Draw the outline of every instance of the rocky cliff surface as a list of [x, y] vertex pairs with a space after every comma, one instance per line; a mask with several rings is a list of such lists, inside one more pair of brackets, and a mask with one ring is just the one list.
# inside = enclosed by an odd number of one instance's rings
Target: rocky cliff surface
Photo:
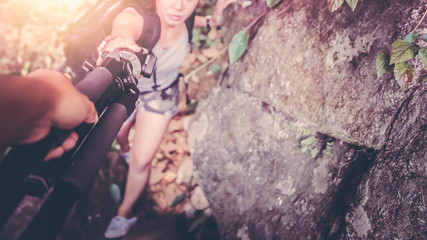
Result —
[[[426, 85], [424, 80], [427, 74], [418, 61], [414, 61], [415, 66], [414, 81], [402, 91], [391, 73], [379, 79], [376, 75], [375, 60], [378, 53], [389, 48], [396, 38], [402, 38], [414, 29], [427, 8], [425, 2], [413, 1], [364, 1], [359, 3], [354, 12], [347, 6], [333, 13], [328, 12], [327, 1], [304, 0], [292, 3], [284, 2], [265, 16], [252, 32], [253, 37], [243, 58], [231, 66], [207, 98], [200, 103], [189, 129], [189, 143], [198, 181], [206, 194], [224, 239], [320, 239], [324, 238], [347, 239], [421, 239], [426, 234], [424, 193], [427, 189], [426, 180]], [[228, 39], [268, 7], [260, 2], [243, 9], [238, 3], [226, 12], [235, 19], [223, 28]], [[427, 33], [427, 25], [424, 20], [418, 28], [418, 32]]]

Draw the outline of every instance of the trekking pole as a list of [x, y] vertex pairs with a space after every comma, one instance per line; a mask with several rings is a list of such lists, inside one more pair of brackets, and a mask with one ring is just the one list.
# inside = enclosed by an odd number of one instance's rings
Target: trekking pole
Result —
[[[73, 165], [68, 167], [62, 177], [55, 185], [53, 191], [41, 208], [21, 239], [55, 239], [72, 208], [79, 198], [81, 193], [85, 192], [91, 184], [105, 156], [122, 124], [128, 117], [126, 106], [120, 103], [113, 103], [106, 111], [73, 159]], [[138, 95], [134, 97], [135, 102]]]
[[[28, 238], [32, 239], [49, 239], [59, 231], [58, 224], [61, 225], [81, 192], [84, 192], [99, 167], [100, 160], [104, 157], [122, 124], [134, 109], [139, 92], [136, 86], [138, 82], [136, 78], [149, 77], [154, 70], [156, 61], [155, 56], [148, 56], [148, 50], [144, 51], [138, 56], [129, 50], [119, 49], [113, 53], [108, 54], [100, 66], [95, 68], [76, 86], [80, 91], [88, 96], [90, 100], [94, 101], [98, 112], [105, 110], [92, 130], [86, 126], [75, 128], [80, 130], [79, 135], [83, 143], [56, 161], [66, 163], [63, 169], [69, 168], [64, 172], [56, 173], [56, 176], [64, 175], [61, 179], [55, 183], [54, 190], [26, 232], [28, 236], [39, 235], [32, 226], [39, 226], [46, 218], [53, 219], [45, 222], [54, 228], [49, 236], [41, 238]], [[52, 139], [44, 139], [39, 143], [26, 146], [14, 147], [1, 162], [0, 169], [4, 175], [0, 175], [0, 193], [8, 192], [12, 194], [1, 196], [0, 213], [0, 227], [2, 227], [25, 194], [22, 188], [22, 180], [38, 166], [49, 149], [39, 149]], [[56, 208], [54, 216], [48, 216], [51, 208]], [[3, 183], [12, 179], [13, 185]], [[21, 167], [28, 163], [26, 168]], [[65, 204], [57, 204], [61, 201]], [[33, 159], [34, 155], [38, 159]]]
[[[26, 193], [22, 185], [24, 180], [34, 169], [43, 164], [43, 159], [49, 150], [59, 139], [58, 133], [61, 133], [63, 139], [72, 131], [58, 130], [54, 130], [49, 133], [47, 137], [37, 143], [17, 146], [13, 147], [10, 152], [6, 153], [0, 164], [0, 214], [0, 229], [4, 225]], [[80, 91], [89, 97], [89, 99], [95, 102], [100, 99], [103, 93], [108, 90], [113, 80], [113, 76], [109, 70], [105, 68], [97, 68], [92, 72], [78, 84], [76, 86]], [[90, 129], [90, 124], [82, 124], [80, 128], [87, 132], [78, 131], [79, 136], [84, 136]]]

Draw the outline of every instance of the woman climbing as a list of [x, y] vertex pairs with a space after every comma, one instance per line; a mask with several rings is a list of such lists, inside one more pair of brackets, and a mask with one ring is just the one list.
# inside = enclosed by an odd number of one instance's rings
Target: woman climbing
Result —
[[[129, 119], [122, 127], [117, 137], [122, 153], [129, 152], [129, 168], [123, 200], [118, 209], [117, 214], [111, 221], [105, 233], [106, 238], [117, 238], [125, 235], [137, 221], [137, 217], [132, 217], [133, 207], [145, 188], [149, 177], [151, 162], [167, 128], [170, 120], [177, 113], [178, 95], [178, 87], [177, 80], [180, 68], [184, 61], [189, 50], [187, 46], [189, 34], [185, 21], [193, 14], [199, 0], [141, 0], [139, 1], [131, 1], [144, 7], [144, 11], [150, 11], [156, 14], [160, 20], [160, 36], [152, 51], [157, 58], [157, 65], [154, 80], [152, 76], [153, 84], [137, 84], [140, 91], [140, 103], [137, 108], [134, 118]], [[113, 51], [117, 48], [126, 47], [138, 52], [141, 48], [136, 44], [144, 35], [144, 19], [139, 10], [131, 5], [115, 17], [111, 34], [105, 38], [99, 47], [98, 51]], [[220, 23], [223, 9], [236, 0], [218, 0], [213, 17], [204, 17], [196, 16], [194, 20], [194, 27], [215, 27]], [[128, 135], [132, 126], [136, 130], [131, 146], [128, 140]]]

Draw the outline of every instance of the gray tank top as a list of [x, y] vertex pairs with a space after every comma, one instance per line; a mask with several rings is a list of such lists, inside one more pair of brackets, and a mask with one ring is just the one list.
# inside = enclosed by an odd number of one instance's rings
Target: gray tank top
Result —
[[[179, 69], [182, 65], [185, 59], [188, 52], [188, 34], [186, 31], [181, 38], [172, 46], [166, 49], [161, 48], [157, 43], [152, 50], [153, 54], [157, 57], [156, 72], [151, 77], [149, 81], [142, 79], [138, 84], [138, 88], [140, 92], [144, 92], [156, 90], [162, 90], [170, 86], [177, 78], [179, 73]], [[156, 86], [153, 85], [156, 83]]]

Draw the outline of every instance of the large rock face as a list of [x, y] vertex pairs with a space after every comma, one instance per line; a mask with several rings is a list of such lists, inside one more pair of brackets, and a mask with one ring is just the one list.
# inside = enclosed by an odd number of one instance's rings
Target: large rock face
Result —
[[346, 229], [348, 236], [356, 238], [385, 239], [425, 239], [427, 232], [425, 196], [427, 189], [427, 136], [426, 132], [427, 120], [427, 97], [425, 83], [424, 86], [415, 87], [414, 92], [402, 103], [401, 110], [396, 119], [388, 141], [379, 155], [374, 166], [363, 179], [358, 189], [358, 196], [346, 217], [347, 224]]
[[[412, 31], [426, 10], [426, 5], [417, 1], [362, 1], [353, 12], [347, 6], [331, 14], [327, 9], [327, 1], [306, 0], [295, 3], [288, 8], [286, 2], [267, 14], [262, 24], [258, 25], [248, 50], [241, 60], [231, 66], [224, 77], [205, 100], [200, 103], [189, 130], [189, 141], [197, 178], [208, 198], [224, 239], [304, 239], [337, 238], [351, 239], [378, 238], [419, 239], [426, 234], [424, 193], [426, 189], [426, 95], [425, 72], [417, 59], [413, 84], [403, 92], [390, 74], [377, 80], [375, 68], [375, 59], [378, 52], [388, 49], [393, 40]], [[228, 39], [245, 25], [266, 7], [260, 3], [243, 10], [237, 5], [227, 13], [236, 20], [224, 27]], [[426, 32], [425, 22], [417, 30]]]

